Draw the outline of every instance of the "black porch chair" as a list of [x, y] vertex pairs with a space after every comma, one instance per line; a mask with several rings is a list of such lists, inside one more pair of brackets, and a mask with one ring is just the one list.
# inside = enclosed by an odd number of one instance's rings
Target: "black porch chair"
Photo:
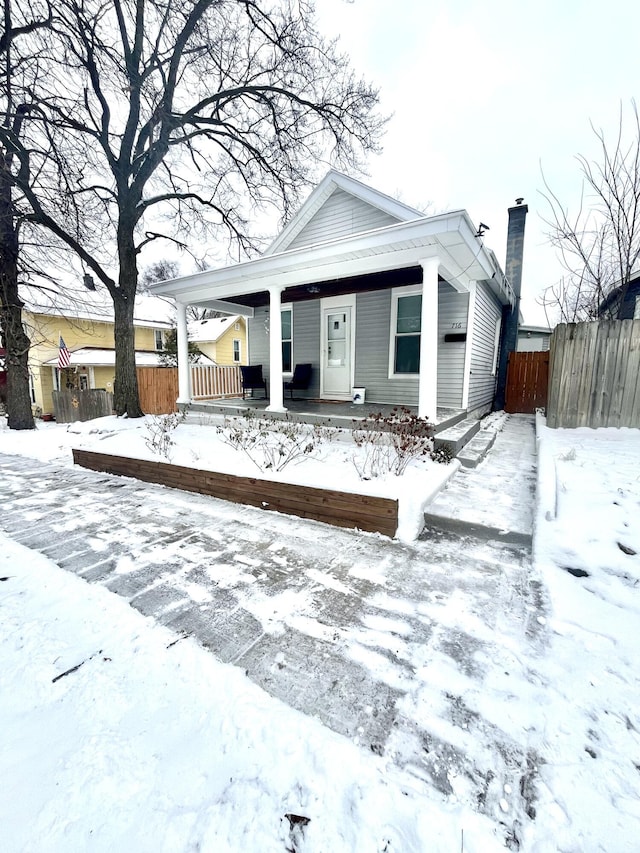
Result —
[[254, 389], [261, 388], [264, 392], [264, 399], [267, 399], [267, 385], [262, 372], [262, 365], [240, 366], [242, 385], [242, 398], [244, 401], [246, 391], [250, 389], [252, 398]]
[[308, 390], [310, 384], [312, 372], [312, 365], [309, 363], [304, 363], [302, 364], [296, 364], [291, 381], [284, 383], [284, 388], [290, 392], [290, 396], [293, 401], [293, 390]]

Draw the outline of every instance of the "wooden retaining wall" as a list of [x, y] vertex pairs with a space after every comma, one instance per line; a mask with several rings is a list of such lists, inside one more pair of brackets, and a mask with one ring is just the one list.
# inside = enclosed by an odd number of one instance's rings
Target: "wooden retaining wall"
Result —
[[550, 375], [547, 420], [548, 426], [569, 428], [584, 427], [640, 427], [640, 320], [615, 320], [558, 325], [552, 334], [550, 356]]
[[345, 528], [357, 528], [371, 532], [379, 532], [391, 537], [395, 535], [398, 522], [398, 500], [309, 487], [196, 469], [165, 463], [116, 456], [89, 451], [73, 449], [73, 457], [76, 464], [92, 470], [131, 477], [148, 482], [188, 491], [310, 519]]

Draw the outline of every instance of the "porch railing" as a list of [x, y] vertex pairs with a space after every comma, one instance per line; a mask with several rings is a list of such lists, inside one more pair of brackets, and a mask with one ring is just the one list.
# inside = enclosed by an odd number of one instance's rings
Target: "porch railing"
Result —
[[233, 397], [241, 395], [242, 389], [240, 367], [236, 365], [231, 366], [212, 365], [208, 366], [191, 366], [191, 396], [193, 400], [201, 400], [231, 396]]

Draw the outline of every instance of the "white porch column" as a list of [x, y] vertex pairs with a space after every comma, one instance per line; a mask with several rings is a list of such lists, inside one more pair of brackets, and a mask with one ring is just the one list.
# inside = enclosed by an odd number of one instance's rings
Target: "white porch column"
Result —
[[285, 413], [287, 410], [284, 406], [283, 393], [282, 337], [281, 300], [282, 287], [274, 285], [269, 288], [270, 300], [270, 318], [269, 327], [270, 331], [269, 340], [270, 364], [269, 391], [270, 402], [265, 410]]
[[177, 404], [189, 405], [191, 401], [190, 378], [190, 367], [188, 353], [188, 340], [186, 311], [187, 307], [185, 303], [176, 302], [177, 316], [177, 343], [178, 365], [178, 395]]
[[419, 381], [418, 416], [436, 422], [437, 397], [438, 320], [438, 280], [439, 258], [435, 257], [420, 261], [423, 273]]

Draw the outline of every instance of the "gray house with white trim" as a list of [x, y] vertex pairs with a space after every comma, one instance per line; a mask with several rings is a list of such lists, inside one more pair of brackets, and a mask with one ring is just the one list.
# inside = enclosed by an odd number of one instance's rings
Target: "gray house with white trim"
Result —
[[312, 382], [305, 394], [311, 399], [351, 401], [354, 388], [366, 388], [366, 402], [417, 406], [420, 415], [435, 420], [437, 407], [481, 413], [489, 410], [493, 401], [503, 306], [514, 306], [514, 294], [494, 255], [463, 209], [430, 217], [332, 169], [260, 258], [152, 285], [151, 291], [174, 297], [178, 307], [179, 403], [190, 402], [186, 322], [186, 307], [191, 304], [248, 316], [249, 363], [262, 365], [270, 393], [269, 410], [284, 412], [283, 385], [298, 363], [313, 364]]

